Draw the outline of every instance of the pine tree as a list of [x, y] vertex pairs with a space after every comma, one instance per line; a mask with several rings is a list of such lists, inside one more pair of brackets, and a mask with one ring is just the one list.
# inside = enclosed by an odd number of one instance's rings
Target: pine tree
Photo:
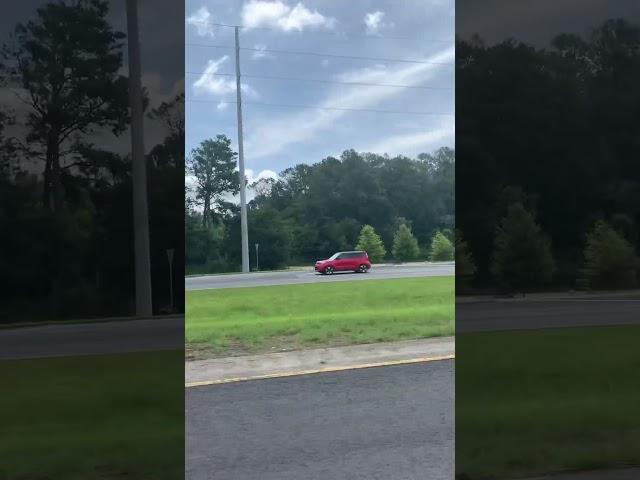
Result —
[[584, 266], [580, 283], [589, 288], [633, 288], [637, 286], [637, 278], [638, 258], [631, 244], [608, 224], [603, 221], [597, 221], [588, 236], [584, 252]]
[[203, 206], [203, 223], [206, 227], [211, 221], [211, 214], [216, 204], [225, 193], [237, 193], [239, 189], [239, 181], [238, 172], [235, 171], [237, 154], [231, 148], [231, 140], [223, 135], [217, 135], [215, 139], [204, 139], [199, 146], [191, 151], [191, 155], [187, 162], [188, 172], [195, 178], [195, 198], [199, 204]]
[[454, 259], [454, 247], [451, 241], [446, 237], [444, 233], [437, 231], [433, 237], [431, 245], [431, 250], [430, 259], [433, 261], [450, 261]]
[[472, 254], [469, 250], [467, 242], [462, 238], [462, 232], [458, 230], [455, 235], [455, 251], [456, 273], [456, 277], [465, 278], [470, 278], [474, 276], [477, 270], [477, 268]]
[[529, 288], [542, 285], [550, 281], [555, 268], [549, 241], [536, 223], [533, 215], [525, 209], [521, 203], [515, 203], [510, 206], [506, 215], [502, 220], [497, 228], [494, 246], [494, 257], [492, 267], [492, 272], [496, 278], [504, 287], [517, 290], [523, 293]]
[[401, 223], [397, 231], [394, 236], [392, 251], [394, 258], [401, 261], [408, 261], [415, 260], [418, 256], [420, 251], [416, 238], [414, 237], [410, 228], [406, 223]]
[[372, 262], [379, 262], [383, 260], [386, 254], [386, 251], [383, 243], [379, 235], [375, 231], [373, 227], [369, 225], [364, 225], [360, 233], [356, 249], [366, 251], [369, 257]]

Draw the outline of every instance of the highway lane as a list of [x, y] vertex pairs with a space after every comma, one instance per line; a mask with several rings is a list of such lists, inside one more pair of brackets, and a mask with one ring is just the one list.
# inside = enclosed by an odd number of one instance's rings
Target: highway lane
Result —
[[190, 480], [240, 479], [245, 480], [378, 480], [450, 480], [454, 478], [454, 360], [437, 362], [363, 369], [313, 375], [190, 388], [186, 390], [186, 478]]
[[375, 266], [366, 274], [357, 274], [350, 272], [339, 272], [329, 276], [318, 274], [311, 269], [304, 271], [258, 272], [247, 274], [232, 274], [185, 277], [185, 290], [195, 290], [250, 287], [276, 285], [317, 283], [341, 281], [367, 280], [435, 276], [449, 276], [455, 274], [455, 263], [445, 262], [447, 263], [393, 265]]
[[[168, 316], [149, 319], [134, 319], [39, 325], [0, 328], [0, 359], [49, 357], [54, 356], [79, 355], [177, 349], [184, 348], [184, 316]], [[459, 301], [456, 305], [456, 332], [573, 327], [640, 324], [640, 297], [620, 298], [603, 296], [599, 298], [581, 299], [519, 299], [509, 300]], [[344, 277], [369, 278], [368, 275], [354, 275]]]
[[468, 302], [458, 300], [456, 304], [456, 332], [484, 331], [575, 327], [603, 326], [640, 324], [640, 298], [620, 298], [603, 296], [599, 298], [530, 299], [499, 300]]
[[99, 321], [80, 323], [71, 323], [25, 326], [13, 328], [0, 328], [0, 359], [13, 359], [101, 354], [184, 349], [184, 316], [168, 316], [148, 319], [126, 319], [110, 321]]

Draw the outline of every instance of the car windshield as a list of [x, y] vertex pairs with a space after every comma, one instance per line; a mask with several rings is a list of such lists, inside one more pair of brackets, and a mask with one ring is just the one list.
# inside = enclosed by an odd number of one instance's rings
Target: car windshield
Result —
[[338, 252], [334, 254], [328, 259], [330, 260], [334, 260], [339, 256], [341, 252]]

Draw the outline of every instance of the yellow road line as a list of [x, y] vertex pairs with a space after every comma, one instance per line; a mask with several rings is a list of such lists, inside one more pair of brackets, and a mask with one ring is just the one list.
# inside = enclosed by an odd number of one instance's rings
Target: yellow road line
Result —
[[191, 382], [185, 383], [185, 388], [232, 383], [273, 378], [280, 378], [332, 372], [378, 367], [399, 365], [430, 362], [444, 360], [455, 359], [455, 354], [441, 356], [423, 357], [401, 360], [372, 363], [349, 366], [328, 367], [316, 369], [282, 372], [270, 374], [242, 377], [238, 377], [204, 381]]

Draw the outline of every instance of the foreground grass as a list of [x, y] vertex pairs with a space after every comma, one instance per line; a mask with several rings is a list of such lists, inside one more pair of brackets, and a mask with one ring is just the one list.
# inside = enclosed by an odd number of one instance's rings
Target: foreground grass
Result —
[[186, 340], [191, 346], [204, 347], [215, 354], [220, 355], [265, 351], [275, 348], [282, 350], [316, 346], [353, 344], [450, 335], [454, 334], [454, 277], [424, 277], [420, 278], [325, 283], [216, 290], [191, 291], [186, 293]]
[[3, 380], [4, 395], [0, 395], [1, 428], [0, 455], [0, 479], [42, 480], [109, 479], [114, 478], [130, 480], [179, 478], [184, 475], [184, 367], [182, 351], [23, 360], [0, 361], [0, 376]]
[[456, 338], [456, 476], [461, 479], [508, 478], [558, 471], [613, 467], [625, 464], [640, 464], [640, 417], [637, 412], [640, 401], [640, 357], [637, 340], [640, 336], [640, 326], [559, 329], [458, 334]]

